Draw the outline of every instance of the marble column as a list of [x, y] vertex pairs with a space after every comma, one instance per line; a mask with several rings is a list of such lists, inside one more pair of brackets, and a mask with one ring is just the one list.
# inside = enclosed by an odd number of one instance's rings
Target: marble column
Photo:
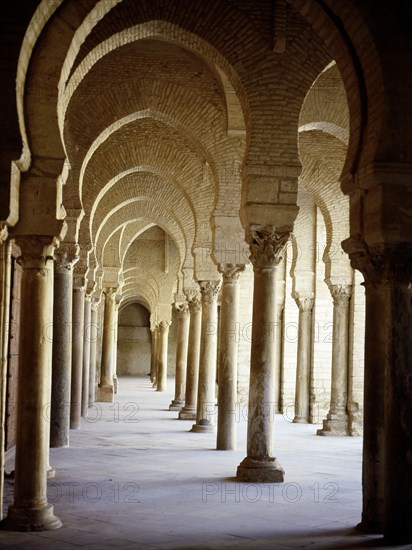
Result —
[[82, 394], [83, 372], [83, 356], [84, 334], [84, 311], [85, 291], [84, 278], [78, 277], [74, 273], [73, 282], [72, 339], [72, 365], [71, 388], [70, 419], [70, 429], [80, 429]]
[[334, 306], [333, 311], [333, 331], [332, 354], [331, 395], [331, 400], [330, 409], [325, 420], [323, 422], [323, 428], [316, 431], [318, 435], [349, 435], [348, 426], [348, 413], [347, 409], [348, 391], [349, 347], [349, 303], [352, 289], [351, 285], [340, 285], [336, 284], [330, 286]]
[[246, 269], [244, 264], [219, 264], [218, 269], [223, 276], [221, 296], [220, 325], [220, 342], [218, 383], [218, 411], [217, 434], [217, 450], [235, 450], [237, 445], [236, 415], [237, 397], [237, 368], [238, 346], [239, 300], [239, 275]]
[[99, 302], [95, 300], [92, 300], [91, 305], [91, 318], [89, 336], [90, 334], [90, 357], [89, 380], [89, 407], [94, 405], [96, 397], [96, 374], [97, 352], [97, 344], [99, 331], [98, 328], [98, 316]]
[[179, 414], [179, 419], [184, 420], [196, 420], [197, 406], [198, 378], [200, 354], [201, 334], [202, 308], [200, 299], [196, 291], [188, 291], [186, 293], [188, 300], [190, 316], [189, 337], [187, 363], [186, 389], [185, 394], [185, 404]]
[[91, 329], [91, 305], [92, 307], [91, 297], [86, 295], [84, 305], [84, 332], [83, 355], [82, 387], [82, 416], [87, 417], [89, 402], [89, 390], [90, 368]]
[[54, 272], [53, 334], [52, 355], [52, 382], [50, 416], [50, 446], [54, 448], [65, 447], [69, 446], [70, 412], [71, 379], [72, 363], [72, 315], [73, 281], [72, 268], [78, 259], [76, 246], [69, 248], [63, 243], [55, 253]]
[[343, 242], [344, 250], [349, 253], [352, 266], [362, 272], [364, 278], [366, 305], [365, 332], [364, 422], [363, 459], [362, 479], [363, 495], [362, 521], [359, 528], [368, 533], [383, 533], [387, 544], [404, 544], [412, 542], [412, 470], [411, 466], [412, 446], [412, 383], [411, 368], [412, 346], [412, 245], [404, 244], [369, 247], [362, 241], [352, 238]]
[[115, 324], [116, 288], [108, 288], [104, 290], [105, 300], [104, 321], [103, 330], [102, 353], [101, 376], [101, 382], [99, 385], [100, 393], [100, 400], [103, 402], [113, 402], [114, 398], [114, 390], [113, 383], [114, 367], [113, 362], [114, 356]]
[[275, 403], [275, 378], [274, 374], [275, 348], [274, 326], [276, 321], [276, 267], [281, 259], [281, 255], [290, 235], [290, 229], [277, 229], [272, 226], [253, 225], [248, 227], [246, 237], [251, 253], [250, 259], [254, 269], [254, 283], [251, 358], [248, 417], [247, 448], [247, 456], [237, 468], [237, 477], [239, 481], [256, 482], [282, 482], [284, 478], [284, 470], [273, 456]]
[[201, 433], [215, 430], [216, 398], [215, 394], [217, 359], [217, 336], [218, 328], [217, 305], [217, 300], [222, 282], [215, 280], [199, 281], [202, 300], [201, 348], [200, 353], [197, 405], [196, 423], [193, 426], [191, 431]]
[[189, 307], [187, 303], [180, 304], [176, 304], [177, 316], [177, 336], [176, 359], [175, 391], [175, 395], [168, 409], [174, 411], [179, 411], [183, 408], [184, 402], [186, 382], [187, 357], [188, 353], [189, 328], [190, 320]]
[[17, 434], [15, 456], [14, 503], [8, 508], [8, 516], [2, 521], [2, 528], [21, 531], [54, 529], [62, 526], [61, 521], [53, 514], [53, 506], [47, 502], [47, 475], [49, 448], [50, 427], [46, 412], [51, 398], [52, 341], [44, 332], [53, 324], [53, 258], [54, 248], [52, 238], [42, 237], [28, 237], [15, 239], [21, 250], [19, 261], [23, 269], [21, 286], [20, 369], [18, 385]]
[[168, 338], [169, 328], [171, 323], [168, 321], [160, 321], [159, 324], [158, 349], [158, 366], [157, 387], [157, 391], [163, 392], [167, 390], [167, 373], [168, 351]]
[[309, 422], [310, 416], [310, 388], [311, 366], [312, 332], [312, 313], [314, 302], [314, 297], [313, 293], [306, 295], [302, 293], [296, 292], [294, 298], [299, 309], [299, 318], [298, 341], [296, 379], [295, 402], [295, 415], [293, 421], [295, 423], [305, 423]]

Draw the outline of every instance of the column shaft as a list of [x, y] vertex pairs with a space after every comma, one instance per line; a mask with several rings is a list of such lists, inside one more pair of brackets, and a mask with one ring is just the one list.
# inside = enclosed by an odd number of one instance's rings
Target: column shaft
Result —
[[190, 322], [189, 307], [187, 303], [184, 303], [180, 305], [176, 305], [177, 313], [177, 320], [178, 324], [177, 329], [176, 365], [175, 386], [175, 396], [170, 405], [168, 410], [179, 411], [183, 408], [184, 403], [186, 380], [187, 359], [188, 351], [189, 329]]
[[73, 311], [72, 334], [72, 366], [71, 389], [70, 418], [70, 429], [80, 429], [82, 390], [83, 374], [83, 356], [84, 334], [84, 307], [85, 293], [84, 288], [75, 286], [73, 290]]
[[52, 386], [50, 416], [50, 447], [65, 447], [69, 445], [70, 414], [72, 356], [72, 315], [73, 281], [70, 260], [57, 253], [54, 268], [54, 290], [53, 323], [52, 366]]
[[84, 332], [83, 355], [82, 387], [82, 416], [86, 418], [89, 404], [89, 388], [90, 368], [91, 326], [91, 299], [87, 297], [84, 304]]
[[239, 275], [245, 270], [245, 265], [219, 264], [219, 270], [223, 275], [220, 317], [220, 343], [218, 383], [218, 411], [217, 434], [217, 450], [235, 450], [237, 443], [236, 438], [237, 434], [236, 427], [237, 385], [238, 328], [239, 312]]
[[295, 415], [293, 421], [295, 423], [308, 423], [310, 416], [310, 387], [311, 365], [312, 333], [312, 318], [313, 296], [302, 296], [296, 292], [295, 299], [299, 309], [299, 323], [298, 340], [295, 399]]
[[89, 406], [94, 405], [96, 396], [96, 374], [97, 352], [98, 328], [98, 306], [92, 302], [91, 309], [90, 337], [90, 359], [89, 382]]
[[189, 336], [188, 348], [186, 386], [185, 399], [185, 404], [179, 415], [179, 419], [184, 420], [195, 420], [197, 411], [198, 374], [199, 372], [200, 350], [201, 338], [201, 327], [202, 319], [201, 304], [197, 295], [188, 293], [190, 317]]
[[114, 330], [115, 324], [115, 301], [116, 289], [110, 288], [105, 290], [105, 300], [104, 321], [103, 332], [102, 353], [101, 376], [101, 381], [99, 388], [100, 400], [104, 402], [113, 402], [114, 396], [113, 378], [114, 372], [114, 367], [113, 363], [114, 355], [114, 346], [115, 334]]
[[159, 348], [158, 353], [158, 368], [157, 387], [157, 391], [162, 391], [162, 392], [167, 390], [167, 372], [168, 350], [168, 334], [169, 330], [170, 322], [164, 321], [159, 322], [159, 333], [158, 344]]
[[37, 237], [18, 242], [22, 251], [22, 256], [19, 260], [23, 268], [21, 295], [21, 304], [20, 369], [18, 385], [17, 437], [16, 444], [15, 469], [14, 502], [9, 508], [8, 515], [3, 522], [3, 527], [12, 530], [43, 530], [61, 527], [61, 522], [53, 513], [53, 506], [49, 505], [47, 499], [47, 475], [50, 431], [49, 420], [45, 412], [50, 402], [51, 394], [52, 340], [46, 336], [45, 330], [52, 325], [53, 315], [53, 261], [49, 244]]

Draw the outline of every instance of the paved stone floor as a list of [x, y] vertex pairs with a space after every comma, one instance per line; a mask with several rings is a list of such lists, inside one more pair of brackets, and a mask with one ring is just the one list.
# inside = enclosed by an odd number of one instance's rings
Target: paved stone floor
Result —
[[[286, 472], [284, 484], [258, 484], [237, 483], [234, 477], [238, 463], [245, 457], [247, 417], [242, 410], [238, 411], [238, 451], [215, 451], [215, 434], [188, 433], [193, 422], [177, 420], [177, 413], [168, 411], [174, 380], [169, 380], [170, 391], [162, 394], [153, 390], [147, 378], [121, 378], [119, 382], [119, 393], [114, 404], [99, 403], [82, 422], [82, 429], [71, 432], [71, 447], [51, 450], [51, 462], [56, 471], [56, 477], [49, 481], [49, 497], [64, 525], [61, 529], [47, 532], [25, 533], [0, 532], [0, 548], [39, 550], [48, 549], [68, 550], [83, 547], [91, 550], [152, 549], [217, 549], [221, 548], [250, 550], [310, 548], [332, 549], [365, 548], [391, 548], [380, 544], [380, 537], [362, 536], [353, 529], [360, 517], [361, 495], [360, 473], [361, 467], [361, 438], [327, 438], [314, 435], [317, 426], [292, 424], [281, 415], [276, 415], [274, 422], [277, 456]], [[6, 501], [11, 502], [12, 485], [7, 482]]]

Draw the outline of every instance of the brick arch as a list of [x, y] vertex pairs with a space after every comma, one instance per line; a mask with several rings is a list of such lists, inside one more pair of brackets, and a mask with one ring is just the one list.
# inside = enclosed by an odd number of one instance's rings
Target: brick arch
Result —
[[376, 45], [368, 24], [368, 20], [358, 7], [352, 2], [343, 3], [338, 0], [327, 0], [321, 3], [312, 0], [308, 2], [304, 0], [287, 0], [311, 25], [316, 33], [323, 40], [338, 66], [345, 89], [350, 111], [350, 136], [347, 154], [341, 177], [342, 181], [347, 180], [349, 186], [353, 185], [353, 176], [362, 164], [366, 164], [373, 159], [378, 143], [377, 137], [382, 133], [382, 114], [384, 110], [382, 92], [384, 88], [381, 61]]
[[[161, 207], [145, 197], [127, 201], [123, 204], [119, 205], [110, 212], [101, 223], [93, 239], [97, 251], [103, 250], [104, 245], [115, 231], [127, 222], [138, 216], [142, 218], [152, 220], [167, 233], [172, 237], [178, 249], [180, 256], [180, 264], [182, 265], [187, 254], [191, 254], [185, 244], [184, 234], [178, 222], [172, 213]], [[96, 258], [99, 263], [100, 258]]]

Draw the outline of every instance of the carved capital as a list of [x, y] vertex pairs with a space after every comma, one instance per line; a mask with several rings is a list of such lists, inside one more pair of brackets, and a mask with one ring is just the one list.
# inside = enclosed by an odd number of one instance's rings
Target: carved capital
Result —
[[221, 282], [216, 280], [209, 280], [205, 281], [199, 281], [199, 284], [202, 297], [202, 302], [207, 303], [212, 303], [216, 301], [218, 297], [221, 286]]
[[200, 311], [201, 309], [201, 297], [199, 293], [196, 289], [185, 289], [185, 294], [187, 298], [189, 308], [190, 312], [195, 311]]
[[305, 293], [294, 292], [292, 295], [300, 311], [304, 312], [312, 310], [314, 305], [314, 293], [304, 294]]
[[0, 222], [0, 241], [6, 241], [9, 235], [8, 232], [8, 227], [6, 223], [4, 222]]
[[342, 242], [342, 246], [345, 252], [347, 252], [350, 258], [352, 267], [358, 270], [364, 275], [365, 285], [377, 285], [387, 283], [403, 283], [409, 284], [412, 279], [412, 243], [387, 244], [389, 245], [382, 244], [374, 246], [368, 246], [362, 238], [359, 236], [349, 238]]
[[158, 327], [160, 334], [164, 334], [168, 331], [171, 324], [171, 322], [169, 321], [161, 321], [158, 323]]
[[105, 288], [104, 291], [106, 303], [110, 302], [111, 303], [116, 304], [117, 288], [111, 287], [107, 287], [109, 288]]
[[180, 318], [184, 317], [189, 315], [189, 304], [186, 302], [182, 303], [175, 303], [175, 308], [177, 313], [177, 317]]
[[50, 262], [53, 258], [54, 252], [59, 243], [59, 238], [52, 236], [18, 236], [14, 238], [17, 245], [21, 251], [21, 255], [17, 260], [20, 265], [25, 269], [40, 269], [50, 267]]
[[245, 271], [245, 265], [243, 264], [220, 263], [218, 266], [218, 270], [223, 276], [223, 283], [233, 283], [238, 281], [241, 273]]
[[57, 272], [71, 271], [79, 259], [79, 248], [78, 244], [74, 243], [66, 243], [62, 242], [59, 247], [54, 253], [55, 267]]
[[274, 267], [278, 265], [282, 259], [283, 250], [291, 235], [291, 227], [285, 227], [277, 228], [274, 226], [263, 226], [255, 224], [247, 227], [246, 232], [246, 241], [249, 246], [251, 254], [249, 258], [255, 268], [270, 267]]
[[352, 285], [330, 285], [330, 290], [333, 300], [335, 306], [348, 306], [349, 302], [352, 292]]

